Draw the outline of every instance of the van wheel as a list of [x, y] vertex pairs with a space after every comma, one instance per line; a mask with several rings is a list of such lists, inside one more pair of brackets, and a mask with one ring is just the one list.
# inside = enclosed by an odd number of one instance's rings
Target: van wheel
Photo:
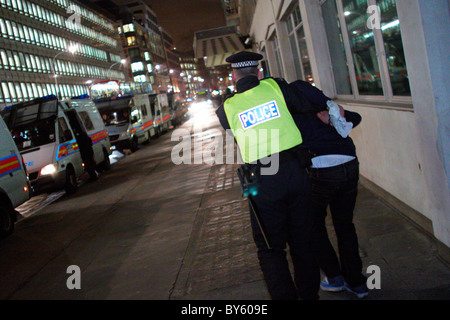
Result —
[[101, 167], [102, 171], [108, 171], [111, 167], [111, 165], [108, 153], [103, 148], [104, 160], [102, 163]]
[[15, 214], [14, 210], [10, 209], [12, 208], [2, 202], [0, 204], [0, 238], [5, 238], [10, 235], [11, 235], [14, 229], [14, 220]]
[[67, 194], [72, 194], [76, 192], [78, 188], [77, 180], [74, 169], [72, 167], [68, 167], [66, 171], [66, 180], [64, 188]]

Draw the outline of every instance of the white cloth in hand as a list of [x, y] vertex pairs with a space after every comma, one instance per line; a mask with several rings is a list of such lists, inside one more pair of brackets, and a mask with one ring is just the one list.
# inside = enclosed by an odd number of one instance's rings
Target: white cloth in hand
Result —
[[346, 138], [349, 134], [353, 127], [353, 123], [349, 122], [347, 122], [345, 118], [341, 116], [339, 106], [333, 101], [328, 99], [327, 103], [329, 116], [330, 116], [330, 120], [333, 125], [339, 134], [344, 138]]

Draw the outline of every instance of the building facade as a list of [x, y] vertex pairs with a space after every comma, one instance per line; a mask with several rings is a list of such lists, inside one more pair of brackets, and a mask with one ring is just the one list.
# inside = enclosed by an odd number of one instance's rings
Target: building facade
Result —
[[263, 62], [271, 76], [284, 78], [289, 82], [299, 79], [308, 81], [321, 89], [345, 108], [360, 113], [364, 121], [350, 134], [355, 142], [360, 163], [362, 181], [373, 190], [381, 194], [410, 218], [426, 229], [449, 248], [450, 242], [450, 145], [449, 81], [447, 76], [449, 69], [449, 22], [448, 0], [401, 0], [258, 0], [251, 22], [250, 34], [254, 50], [263, 54], [265, 58]]
[[117, 70], [111, 70], [110, 67], [121, 60], [122, 49], [119, 41], [114, 22], [102, 15], [76, 1], [64, 0], [51, 0], [47, 1], [33, 0], [1, 0], [0, 5], [0, 109], [7, 105], [51, 94], [66, 98], [89, 93], [89, 84], [96, 81], [105, 79], [109, 75], [121, 80], [125, 79], [124, 72]]

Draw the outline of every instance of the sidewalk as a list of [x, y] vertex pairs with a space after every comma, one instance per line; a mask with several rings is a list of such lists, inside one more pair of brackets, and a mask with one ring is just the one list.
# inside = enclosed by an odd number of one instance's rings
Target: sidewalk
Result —
[[[236, 165], [217, 165], [212, 167], [206, 187], [195, 220], [193, 230], [179, 275], [170, 298], [174, 300], [263, 300], [270, 299], [258, 263], [255, 246], [252, 240], [247, 201], [241, 198], [239, 181], [236, 175]], [[360, 251], [363, 261], [364, 270], [371, 265], [377, 265], [381, 271], [381, 289], [374, 289], [366, 299], [385, 300], [450, 299], [450, 267], [438, 256], [436, 244], [432, 237], [377, 197], [366, 188], [360, 185], [354, 220], [359, 239]], [[320, 291], [321, 300], [340, 300], [357, 299], [349, 292], [329, 293]], [[330, 237], [335, 246], [336, 242], [333, 232]], [[328, 227], [332, 226], [331, 219], [327, 219]]]

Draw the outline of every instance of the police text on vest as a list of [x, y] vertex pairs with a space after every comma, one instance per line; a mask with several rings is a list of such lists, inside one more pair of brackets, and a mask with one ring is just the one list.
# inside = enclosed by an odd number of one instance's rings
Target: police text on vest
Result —
[[240, 113], [238, 115], [242, 125], [245, 130], [254, 126], [273, 119], [280, 117], [280, 113], [277, 105], [275, 100], [258, 106]]

